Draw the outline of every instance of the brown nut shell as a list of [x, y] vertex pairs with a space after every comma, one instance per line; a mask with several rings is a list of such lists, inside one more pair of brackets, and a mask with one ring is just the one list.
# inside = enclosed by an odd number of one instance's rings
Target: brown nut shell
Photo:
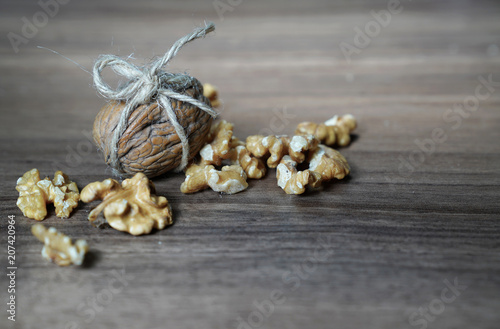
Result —
[[[180, 165], [182, 157], [182, 146], [179, 138], [174, 128], [157, 102], [153, 102], [149, 104], [138, 106], [131, 114], [128, 120], [127, 127], [119, 140], [117, 157], [119, 164], [119, 168], [113, 168], [126, 176], [132, 176], [140, 171], [150, 178], [158, 176], [176, 168]], [[189, 159], [193, 158], [200, 150], [205, 143], [211, 126], [212, 120], [211, 116], [194, 105], [172, 99], [171, 104], [179, 124], [183, 127], [189, 142], [190, 151]], [[123, 102], [109, 101], [101, 110], [95, 119], [93, 133], [94, 140], [99, 149], [103, 152], [106, 164], [110, 165], [111, 141], [122, 111], [126, 104]], [[203, 87], [196, 79], [183, 93], [210, 105], [210, 101], [203, 95]]]

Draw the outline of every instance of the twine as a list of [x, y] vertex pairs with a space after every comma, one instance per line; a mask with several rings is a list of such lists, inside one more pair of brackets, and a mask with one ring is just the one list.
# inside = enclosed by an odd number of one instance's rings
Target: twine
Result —
[[[210, 21], [204, 28], [197, 28], [191, 33], [176, 41], [167, 53], [162, 57], [144, 66], [137, 66], [124, 59], [114, 55], [101, 55], [96, 62], [93, 69], [93, 78], [95, 87], [103, 97], [113, 100], [124, 101], [126, 104], [121, 113], [118, 124], [113, 133], [109, 161], [112, 167], [116, 169], [121, 167], [118, 158], [118, 143], [127, 127], [128, 120], [132, 112], [140, 105], [156, 101], [162, 110], [165, 116], [173, 126], [181, 142], [182, 148], [182, 161], [175, 171], [181, 171], [187, 166], [189, 154], [189, 142], [186, 136], [184, 129], [178, 121], [171, 104], [172, 99], [188, 103], [197, 107], [215, 118], [219, 115], [208, 105], [187, 95], [181, 94], [172, 90], [174, 86], [189, 86], [195, 79], [187, 75], [167, 73], [161, 69], [168, 63], [186, 43], [203, 37], [208, 33], [215, 30], [215, 25]], [[106, 67], [110, 67], [116, 74], [128, 80], [114, 91], [103, 79], [101, 73]]]

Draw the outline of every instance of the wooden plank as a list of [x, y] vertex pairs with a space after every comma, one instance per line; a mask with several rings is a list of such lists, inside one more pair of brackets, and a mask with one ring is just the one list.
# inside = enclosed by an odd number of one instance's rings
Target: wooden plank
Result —
[[[387, 1], [299, 1], [243, 2], [219, 17], [211, 1], [171, 2], [90, 1], [65, 4], [16, 54], [5, 37], [0, 44], [0, 112], [0, 197], [2, 245], [6, 250], [0, 264], [7, 268], [7, 215], [16, 215], [16, 323], [2, 315], [1, 328], [280, 328], [497, 328], [500, 279], [499, 245], [500, 101], [499, 85], [494, 85], [491, 95], [459, 121], [444, 114], [476, 92], [479, 76], [500, 81], [498, 5], [494, 1], [432, 2], [402, 2], [403, 9], [348, 63], [338, 46], [342, 42], [354, 43], [356, 25], [362, 28], [373, 19], [369, 12], [387, 9]], [[219, 87], [224, 106], [221, 117], [235, 124], [235, 134], [241, 138], [266, 130], [290, 135], [302, 120], [322, 121], [336, 114], [353, 113], [360, 121], [351, 145], [341, 150], [353, 168], [350, 177], [301, 196], [287, 196], [276, 184], [274, 169], [261, 181], [251, 181], [248, 191], [229, 196], [207, 191], [185, 196], [178, 190], [184, 175], [172, 174], [154, 180], [158, 192], [171, 202], [176, 223], [165, 230], [137, 238], [111, 229], [98, 230], [89, 224], [86, 217], [94, 205], [81, 203], [68, 221], [56, 218], [52, 209], [44, 223], [90, 243], [91, 252], [84, 267], [57, 268], [40, 257], [41, 244], [29, 232], [34, 221], [23, 217], [16, 205], [15, 180], [34, 166], [44, 175], [53, 175], [54, 169], [62, 169], [81, 187], [112, 175], [88, 137], [95, 116], [104, 102], [92, 87], [90, 75], [57, 55], [35, 47], [39, 45], [55, 50], [90, 69], [97, 55], [108, 52], [127, 57], [133, 52], [138, 64], [166, 51], [172, 42], [206, 20], [216, 21], [217, 34], [186, 46], [168, 68], [175, 72], [187, 72]], [[21, 33], [22, 17], [30, 18], [41, 9], [34, 1], [6, 1], [0, 22], [2, 34]], [[417, 142], [432, 138], [434, 129], [442, 129], [448, 138], [431, 152], [422, 152]], [[2, 301], [8, 299], [6, 275], [1, 280]], [[460, 290], [450, 290], [456, 279]], [[404, 164], [414, 158], [412, 168]], [[111, 73], [108, 81], [117, 82]]]

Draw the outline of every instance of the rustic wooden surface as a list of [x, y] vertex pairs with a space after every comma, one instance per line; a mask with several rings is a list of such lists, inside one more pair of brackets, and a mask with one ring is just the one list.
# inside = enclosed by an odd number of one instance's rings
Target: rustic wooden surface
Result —
[[[458, 122], [459, 114], [446, 115], [447, 110], [472, 98], [482, 76], [500, 82], [500, 7], [496, 1], [402, 1], [403, 12], [391, 15], [391, 21], [347, 62], [340, 49], [341, 41], [354, 45], [355, 29], [373, 21], [370, 11], [387, 10], [388, 1], [234, 1], [220, 19], [211, 1], [72, 1], [62, 6], [15, 54], [6, 36], [10, 32], [22, 34], [22, 16], [31, 19], [41, 9], [35, 1], [1, 1], [0, 170], [2, 272], [7, 272], [7, 215], [16, 215], [16, 323], [6, 320], [7, 278], [2, 274], [0, 328], [498, 328], [500, 304], [499, 202], [500, 168], [500, 85], [479, 90], [490, 95]], [[92, 249], [84, 267], [59, 268], [40, 257], [41, 244], [28, 232], [34, 221], [23, 217], [16, 204], [15, 180], [34, 166], [44, 175], [53, 175], [55, 169], [62, 169], [81, 187], [112, 175], [87, 137], [96, 114], [104, 102], [92, 87], [91, 76], [63, 58], [36, 46], [42, 46], [58, 51], [89, 69], [99, 54], [110, 53], [137, 58], [137, 64], [163, 53], [174, 41], [207, 19], [217, 23], [216, 34], [186, 46], [168, 68], [176, 73], [186, 71], [203, 81], [218, 85], [224, 104], [220, 117], [235, 123], [235, 134], [240, 137], [271, 130], [278, 134], [292, 133], [296, 124], [304, 120], [322, 121], [336, 114], [352, 113], [360, 120], [352, 145], [341, 150], [353, 168], [350, 178], [325, 185], [321, 191], [291, 197], [277, 187], [273, 170], [261, 181], [251, 181], [248, 191], [229, 196], [208, 191], [186, 196], [178, 191], [184, 176], [176, 174], [154, 180], [158, 191], [171, 201], [176, 222], [171, 228], [137, 238], [111, 229], [93, 229], [85, 217], [95, 204], [81, 204], [69, 220], [57, 219], [52, 209], [44, 224], [53, 226], [75, 238], [86, 238]], [[447, 139], [435, 145], [435, 152], [422, 153], [414, 141], [431, 138], [435, 128], [442, 129]], [[458, 297], [446, 286], [458, 280]], [[125, 281], [113, 281], [114, 274], [125, 271]], [[414, 169], [401, 165], [413, 155]]]

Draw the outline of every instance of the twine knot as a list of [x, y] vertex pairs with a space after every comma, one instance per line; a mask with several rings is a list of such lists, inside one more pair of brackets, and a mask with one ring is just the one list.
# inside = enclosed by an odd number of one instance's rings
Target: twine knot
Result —
[[152, 75], [148, 72], [147, 72], [140, 78], [142, 83], [142, 84], [140, 92], [144, 95], [144, 102], [146, 103], [150, 102], [152, 98], [157, 95], [159, 88], [162, 86], [160, 78], [156, 75]]
[[[96, 62], [93, 69], [94, 85], [102, 96], [111, 100], [122, 101], [127, 103], [121, 113], [117, 127], [113, 134], [109, 161], [112, 167], [119, 170], [120, 164], [117, 158], [118, 148], [118, 142], [127, 127], [127, 123], [131, 113], [140, 105], [149, 103], [156, 100], [160, 107], [173, 126], [182, 144], [182, 159], [177, 171], [183, 170], [187, 164], [189, 155], [189, 143], [183, 128], [178, 121], [171, 104], [172, 99], [188, 103], [195, 106], [216, 118], [218, 114], [210, 106], [190, 96], [176, 92], [173, 87], [188, 86], [195, 79], [187, 75], [164, 72], [161, 68], [168, 63], [186, 43], [203, 37], [208, 33], [215, 30], [215, 25], [210, 22], [203, 28], [198, 28], [175, 42], [168, 52], [161, 57], [144, 66], [137, 66], [127, 60], [114, 55], [101, 55]], [[116, 74], [125, 78], [126, 82], [115, 89], [111, 88], [102, 78], [102, 71], [109, 66]]]

